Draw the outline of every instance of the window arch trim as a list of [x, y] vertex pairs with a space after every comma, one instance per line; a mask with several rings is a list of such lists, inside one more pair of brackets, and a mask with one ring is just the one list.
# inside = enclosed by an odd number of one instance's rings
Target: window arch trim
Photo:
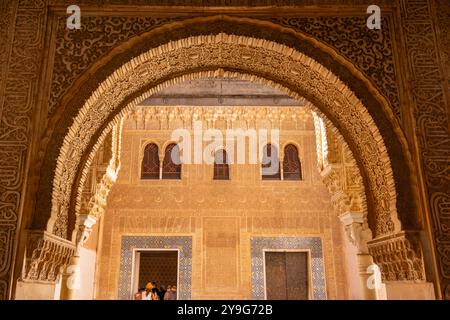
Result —
[[[223, 147], [219, 147], [221, 148], [217, 148], [214, 152], [213, 173], [213, 180], [230, 180], [230, 165], [229, 154], [227, 149]], [[217, 163], [217, 155], [220, 151], [221, 152], [225, 155], [224, 156], [222, 160], [226, 160], [222, 162], [224, 163]]]
[[[300, 155], [300, 150], [297, 143], [286, 143], [283, 147], [283, 158], [282, 162], [283, 170], [283, 180], [294, 180], [299, 181], [303, 180], [302, 163]], [[292, 155], [287, 155], [288, 149], [292, 150]]]
[[[140, 160], [139, 175], [141, 180], [156, 180], [160, 179], [160, 170], [161, 166], [160, 159], [160, 153], [159, 155], [160, 149], [158, 143], [151, 141], [146, 141], [143, 145], [142, 143]], [[155, 154], [151, 154], [150, 157], [149, 162], [152, 162], [152, 157], [155, 162], [146, 164], [144, 163], [146, 155], [146, 149], [152, 146], [156, 146], [156, 159], [154, 159]], [[148, 166], [146, 167], [144, 171], [144, 166]]]
[[[262, 154], [260, 155], [261, 163], [261, 167], [260, 165], [261, 171], [261, 179], [264, 180], [281, 180], [281, 170], [280, 151], [279, 146], [277, 143], [273, 143], [269, 141], [263, 146], [262, 150]], [[264, 157], [267, 152], [266, 149], [269, 145], [271, 147], [270, 156], [271, 158], [272, 154], [272, 147], [277, 150], [278, 165], [278, 169], [276, 173], [272, 174], [264, 174], [264, 168], [269, 166], [266, 165], [268, 164], [264, 164]]]
[[[178, 148], [178, 159], [181, 160], [180, 149], [179, 144], [175, 142], [170, 142], [170, 141], [165, 143], [164, 151], [164, 155], [162, 163], [162, 171], [161, 178], [164, 180], [181, 180], [182, 165], [181, 163], [177, 164], [173, 162], [171, 155], [169, 155], [169, 160], [167, 160], [168, 154], [169, 151], [171, 153], [173, 148], [176, 147]], [[171, 147], [170, 151], [167, 150]]]

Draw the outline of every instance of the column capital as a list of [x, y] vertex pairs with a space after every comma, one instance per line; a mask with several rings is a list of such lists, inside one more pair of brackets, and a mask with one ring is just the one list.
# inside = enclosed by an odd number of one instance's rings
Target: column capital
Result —
[[345, 212], [341, 214], [340, 213], [339, 217], [341, 221], [344, 225], [345, 226], [352, 225], [350, 224], [356, 223], [363, 224], [365, 220], [364, 213], [360, 212]]
[[350, 212], [345, 212], [339, 215], [339, 217], [344, 226], [347, 236], [350, 242], [357, 247], [359, 253], [367, 254], [368, 252], [367, 242], [372, 239], [372, 233], [367, 224], [366, 219], [366, 214], [359, 212], [352, 212], [348, 211]]
[[91, 215], [86, 214], [82, 214], [77, 216], [77, 227], [75, 228], [73, 237], [75, 238], [75, 245], [76, 247], [75, 256], [79, 256], [80, 252], [80, 250], [86, 242], [88, 239], [92, 231], [93, 226], [94, 226], [97, 221], [97, 218]]
[[95, 224], [97, 221], [97, 217], [87, 214], [79, 214], [78, 217], [79, 225], [82, 225], [88, 228], [92, 228]]

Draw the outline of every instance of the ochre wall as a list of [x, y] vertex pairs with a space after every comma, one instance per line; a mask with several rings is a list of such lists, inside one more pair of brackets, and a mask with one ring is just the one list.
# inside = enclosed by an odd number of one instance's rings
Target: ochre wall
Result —
[[[120, 172], [117, 183], [113, 186], [108, 199], [107, 209], [101, 222], [103, 226], [97, 273], [99, 277], [96, 297], [102, 299], [117, 299], [120, 267], [120, 244], [122, 235], [193, 235], [192, 299], [251, 299], [251, 271], [250, 236], [320, 236], [323, 241], [327, 294], [329, 299], [345, 299], [350, 295], [347, 280], [343, 233], [340, 221], [333, 211], [327, 189], [321, 182], [316, 163], [315, 132], [310, 114], [304, 111], [296, 120], [278, 120], [263, 124], [255, 120], [257, 130], [261, 125], [277, 127], [281, 123], [280, 140], [281, 146], [288, 141], [299, 144], [303, 170], [304, 181], [261, 181], [260, 166], [231, 164], [230, 181], [212, 181], [213, 165], [182, 165], [182, 180], [141, 180], [139, 173], [141, 158], [140, 151], [148, 141], [155, 141], [161, 146], [169, 140], [172, 129], [177, 125], [169, 121], [141, 121], [140, 117], [130, 116], [124, 123]], [[226, 122], [219, 119], [214, 126], [223, 129]]]

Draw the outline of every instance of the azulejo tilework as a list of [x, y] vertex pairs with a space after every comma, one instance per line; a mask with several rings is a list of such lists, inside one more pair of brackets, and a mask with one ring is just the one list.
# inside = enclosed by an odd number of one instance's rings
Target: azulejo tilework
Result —
[[251, 237], [252, 281], [252, 291], [253, 299], [258, 300], [264, 299], [264, 294], [265, 290], [264, 285], [264, 250], [309, 250], [311, 257], [311, 266], [310, 266], [312, 282], [312, 299], [317, 300], [324, 300], [327, 298], [326, 291], [322, 245], [322, 240], [318, 237]]
[[120, 270], [119, 283], [118, 298], [126, 300], [131, 298], [132, 269], [133, 253], [133, 249], [179, 249], [178, 274], [178, 300], [187, 300], [191, 299], [192, 258], [192, 236], [123, 236], [121, 243]]

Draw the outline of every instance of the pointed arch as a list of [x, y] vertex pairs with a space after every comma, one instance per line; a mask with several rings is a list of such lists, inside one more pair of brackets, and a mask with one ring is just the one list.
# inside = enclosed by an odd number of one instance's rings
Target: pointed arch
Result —
[[160, 169], [159, 150], [158, 146], [154, 143], [150, 143], [145, 146], [144, 151], [144, 155], [141, 164], [141, 179], [160, 179]]
[[229, 164], [228, 157], [227, 153], [225, 149], [220, 149], [215, 152], [214, 161], [214, 171], [213, 180], [228, 180], [230, 179], [229, 168]]
[[[395, 184], [389, 156], [380, 131], [364, 104], [337, 76], [314, 60], [297, 50], [269, 40], [221, 33], [211, 35], [199, 35], [163, 44], [134, 57], [111, 74], [83, 104], [64, 138], [55, 167], [52, 192], [51, 210], [45, 212], [49, 218], [46, 229], [59, 236], [65, 237], [68, 233], [65, 222], [69, 215], [72, 220], [79, 207], [78, 185], [82, 185], [85, 178], [84, 170], [103, 138], [103, 132], [129, 109], [150, 95], [178, 82], [201, 77], [233, 77], [263, 83], [282, 90], [294, 98], [303, 97], [323, 111], [342, 132], [357, 160], [360, 163], [368, 197], [369, 213], [374, 215], [375, 225], [371, 226], [377, 235], [389, 234], [401, 230], [401, 226], [397, 216]], [[40, 211], [47, 210], [49, 204], [39, 204]], [[89, 125], [83, 118], [94, 119]], [[46, 219], [38, 213], [39, 221]], [[63, 161], [67, 157], [71, 157], [72, 161]], [[101, 117], [91, 115], [92, 111]], [[76, 136], [84, 136], [78, 140]], [[67, 179], [60, 178], [67, 175]]]
[[279, 156], [278, 147], [270, 143], [268, 143], [263, 147], [262, 162], [261, 166], [262, 168], [262, 180], [281, 180], [281, 174]]
[[301, 162], [299, 157], [298, 148], [293, 144], [289, 144], [284, 147], [283, 168], [283, 180], [302, 180], [302, 169]]
[[180, 150], [178, 144], [172, 143], [166, 146], [164, 157], [162, 171], [162, 179], [181, 179], [181, 167]]

